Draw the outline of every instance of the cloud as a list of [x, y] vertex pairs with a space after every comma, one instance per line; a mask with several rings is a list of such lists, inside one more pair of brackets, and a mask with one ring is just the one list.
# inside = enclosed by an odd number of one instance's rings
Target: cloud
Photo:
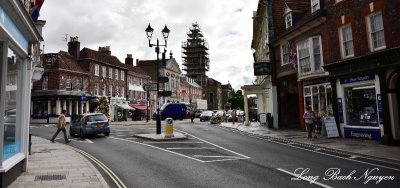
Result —
[[78, 36], [81, 43], [81, 48], [86, 47], [97, 50], [99, 46], [110, 46], [112, 54], [116, 56], [123, 62], [127, 54], [133, 54], [134, 58], [143, 59], [156, 59], [154, 48], [149, 48], [147, 39], [144, 30], [150, 22], [154, 30], [152, 43], [158, 38], [164, 44], [161, 31], [166, 23], [171, 32], [168, 41], [168, 51], [172, 51], [179, 64], [181, 64], [181, 43], [187, 39], [187, 32], [193, 22], [198, 22], [209, 45], [210, 62], [211, 70], [206, 74], [223, 84], [230, 82], [235, 89], [239, 89], [243, 84], [250, 84], [253, 79], [252, 62], [252, 54], [250, 48], [252, 36], [252, 13], [257, 7], [257, 1], [239, 0], [183, 0], [154, 0], [150, 1], [144, 0], [120, 0], [116, 1], [108, 0], [59, 0], [55, 1], [45, 1], [41, 9], [40, 19], [48, 21], [43, 30], [45, 53], [57, 52], [61, 50], [67, 51], [67, 43], [64, 39], [66, 34], [70, 36]]

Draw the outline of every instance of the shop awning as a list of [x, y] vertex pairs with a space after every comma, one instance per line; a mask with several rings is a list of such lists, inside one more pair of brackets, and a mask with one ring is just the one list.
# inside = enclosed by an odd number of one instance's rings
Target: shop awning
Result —
[[115, 104], [117, 107], [128, 110], [135, 110], [135, 108], [133, 108], [127, 104]]
[[130, 104], [130, 106], [136, 109], [141, 110], [146, 110], [147, 108], [146, 104]]

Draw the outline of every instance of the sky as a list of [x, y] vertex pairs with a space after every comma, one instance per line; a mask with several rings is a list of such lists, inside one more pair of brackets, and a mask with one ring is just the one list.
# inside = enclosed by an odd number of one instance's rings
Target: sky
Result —
[[210, 70], [207, 75], [223, 84], [230, 83], [236, 91], [243, 85], [252, 84], [255, 78], [253, 74], [253, 61], [251, 48], [252, 32], [252, 14], [257, 8], [258, 0], [46, 0], [41, 8], [39, 19], [47, 21], [43, 29], [44, 47], [44, 53], [55, 53], [61, 51], [68, 51], [67, 44], [71, 37], [78, 36], [82, 48], [86, 47], [95, 50], [100, 46], [110, 46], [111, 53], [123, 63], [127, 54], [132, 54], [134, 59], [148, 60], [156, 58], [155, 49], [149, 47], [145, 31], [149, 22], [154, 30], [152, 43], [156, 43], [156, 39], [160, 38], [160, 44], [165, 43], [161, 32], [166, 24], [170, 31], [168, 42], [168, 54], [171, 50], [182, 70], [182, 42], [186, 41], [189, 28], [194, 22], [198, 23], [209, 45], [210, 63]]

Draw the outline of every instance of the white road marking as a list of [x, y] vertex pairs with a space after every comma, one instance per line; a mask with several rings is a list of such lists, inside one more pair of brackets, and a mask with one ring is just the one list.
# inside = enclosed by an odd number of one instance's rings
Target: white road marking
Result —
[[126, 138], [124, 139], [132, 140], [136, 140], [138, 138], [128, 137], [130, 138]]
[[224, 159], [216, 160], [204, 161], [207, 163], [217, 162], [230, 161], [244, 159], [248, 159], [246, 158], [242, 158], [238, 157], [238, 158]]
[[195, 138], [201, 141], [209, 144], [219, 148], [226, 151], [233, 153], [242, 157], [245, 159], [249, 159], [251, 158], [247, 156], [233, 151], [220, 146], [209, 142], [205, 140], [199, 138], [195, 136], [180, 130], [178, 131], [180, 132]]
[[91, 141], [92, 140], [86, 139], [85, 140], [89, 143], [95, 143]]
[[353, 155], [348, 158], [353, 159], [360, 157], [356, 155]]
[[134, 141], [123, 139], [122, 138], [110, 137], [110, 138], [124, 141], [134, 143], [141, 145], [147, 146], [150, 147], [163, 151], [178, 155], [183, 157], [197, 161], [203, 163], [204, 163], [206, 162], [192, 157], [191, 157], [178, 153], [168, 150], [154, 146], [147, 144], [142, 143]]
[[330, 188], [334, 188], [327, 185], [320, 183], [316, 181], [314, 181], [307, 179], [304, 177], [302, 177], [293, 173], [280, 168], [277, 168], [277, 170], [278, 170], [285, 173], [295, 177], [296, 178], [291, 178], [291, 180], [302, 180], [310, 182], [310, 184], [313, 184], [321, 186], [319, 187]]
[[149, 144], [200, 144], [205, 142], [169, 142], [171, 141], [165, 142], [157, 142], [153, 141], [155, 142], [144, 142], [142, 143]]
[[165, 149], [172, 150], [196, 150], [211, 149], [215, 149], [217, 148], [207, 147], [191, 147], [189, 148], [167, 148]]
[[320, 148], [317, 148], [313, 150], [318, 151], [323, 150]]
[[236, 156], [209, 156], [199, 155], [195, 155], [192, 157], [205, 158], [236, 158], [234, 159], [239, 158], [241, 157]]
[[124, 134], [118, 134], [115, 136], [127, 136]]

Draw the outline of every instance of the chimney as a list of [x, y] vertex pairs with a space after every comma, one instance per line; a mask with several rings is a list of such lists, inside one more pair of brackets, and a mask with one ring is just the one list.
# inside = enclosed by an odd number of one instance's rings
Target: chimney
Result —
[[77, 60], [79, 59], [80, 49], [80, 43], [77, 36], [73, 37], [70, 37], [70, 42], [68, 42], [68, 50], [69, 54], [76, 58]]
[[125, 59], [125, 64], [127, 65], [134, 66], [133, 63], [133, 61], [132, 54], [127, 54], [127, 57]]
[[170, 49], [170, 53], [169, 56], [170, 54], [170, 59], [174, 58], [173, 57], [172, 49], [171, 51]]
[[111, 56], [110, 46], [105, 46], [103, 47], [99, 47], [99, 50], [98, 51], [107, 55]]

